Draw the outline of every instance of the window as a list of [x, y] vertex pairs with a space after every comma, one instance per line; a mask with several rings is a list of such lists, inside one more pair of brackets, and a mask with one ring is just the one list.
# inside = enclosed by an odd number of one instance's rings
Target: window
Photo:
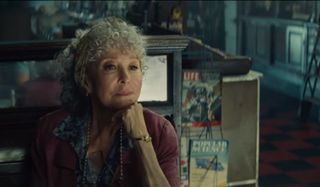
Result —
[[[39, 107], [56, 106], [61, 104], [59, 98], [61, 90], [61, 86], [59, 80], [59, 66], [52, 60], [31, 60], [27, 61], [4, 62], [0, 63], [0, 108], [21, 107]], [[146, 56], [144, 63], [146, 67], [143, 79], [143, 85], [141, 95], [138, 101], [155, 103], [168, 102], [169, 97], [168, 96], [168, 55], [153, 55], [151, 56]]]

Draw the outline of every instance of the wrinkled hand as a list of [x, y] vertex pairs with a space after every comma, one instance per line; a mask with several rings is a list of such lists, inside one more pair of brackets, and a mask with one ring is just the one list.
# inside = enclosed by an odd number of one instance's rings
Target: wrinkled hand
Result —
[[139, 103], [133, 103], [135, 104], [131, 105], [126, 109], [120, 112], [118, 115], [121, 115], [121, 118], [125, 129], [129, 137], [134, 138], [140, 138], [143, 136], [149, 135], [148, 134], [148, 133], [144, 119], [143, 112], [143, 108], [141, 104]]

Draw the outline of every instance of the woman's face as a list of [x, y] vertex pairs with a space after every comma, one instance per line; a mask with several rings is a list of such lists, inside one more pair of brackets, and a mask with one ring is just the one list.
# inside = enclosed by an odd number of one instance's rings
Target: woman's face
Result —
[[140, 95], [142, 83], [142, 73], [139, 59], [136, 56], [128, 54], [123, 54], [120, 50], [116, 49], [111, 49], [104, 55], [100, 62], [93, 64], [89, 69], [87, 84], [92, 100], [93, 104], [100, 105], [108, 108], [115, 109], [121, 109], [126, 107], [136, 102]]

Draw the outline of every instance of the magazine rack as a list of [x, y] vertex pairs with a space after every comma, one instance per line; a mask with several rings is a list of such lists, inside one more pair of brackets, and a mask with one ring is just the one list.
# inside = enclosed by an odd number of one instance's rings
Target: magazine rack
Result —
[[[228, 55], [221, 51], [214, 49], [191, 40], [190, 44], [187, 48], [188, 52], [183, 53], [183, 70], [190, 69], [202, 69], [219, 72], [222, 76], [221, 95], [221, 119], [223, 131], [223, 138], [229, 142], [228, 153], [229, 157], [228, 164], [228, 186], [258, 186], [259, 152], [259, 115], [260, 79], [263, 75], [253, 71], [249, 71], [251, 67], [251, 59], [247, 57]], [[195, 130], [191, 131], [183, 133], [181, 139], [181, 173], [182, 187], [187, 185], [186, 177], [189, 169], [185, 164], [188, 159], [188, 138], [193, 138], [202, 132]], [[221, 137], [219, 130], [215, 126], [216, 130], [213, 133], [213, 137]], [[223, 67], [228, 65], [228, 69]], [[221, 64], [217, 63], [221, 61]], [[235, 62], [230, 64], [229, 62]]]
[[[228, 186], [242, 186], [251, 187], [258, 186], [259, 152], [259, 115], [260, 79], [263, 75], [254, 71], [250, 71], [246, 74], [242, 75], [224, 76], [222, 77], [221, 102], [221, 119], [223, 131], [223, 139], [228, 141], [228, 157], [227, 182]], [[185, 162], [190, 159], [190, 155], [188, 155], [190, 149], [186, 142], [190, 139], [198, 138], [198, 135], [202, 132], [194, 128], [191, 134], [189, 131], [182, 134], [181, 141], [181, 158], [182, 162], [181, 173], [183, 186], [188, 186], [186, 179], [190, 168], [185, 166]], [[211, 138], [217, 139], [222, 138], [219, 130], [214, 130]], [[187, 173], [184, 171], [189, 170]]]

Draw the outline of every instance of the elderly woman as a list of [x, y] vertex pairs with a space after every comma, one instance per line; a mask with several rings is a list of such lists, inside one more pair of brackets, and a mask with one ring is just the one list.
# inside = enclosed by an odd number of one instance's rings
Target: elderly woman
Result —
[[40, 119], [36, 134], [36, 138], [32, 148], [32, 155], [34, 163], [34, 186], [140, 186], [156, 187], [179, 186], [179, 181], [177, 165], [178, 149], [177, 137], [171, 123], [159, 115], [141, 106], [137, 101], [141, 90], [143, 70], [143, 58], [145, 54], [144, 42], [140, 33], [137, 28], [117, 18], [111, 17], [97, 23], [87, 31], [79, 35], [56, 59], [66, 66], [62, 80], [63, 85], [61, 97], [64, 108], [49, 114]]

